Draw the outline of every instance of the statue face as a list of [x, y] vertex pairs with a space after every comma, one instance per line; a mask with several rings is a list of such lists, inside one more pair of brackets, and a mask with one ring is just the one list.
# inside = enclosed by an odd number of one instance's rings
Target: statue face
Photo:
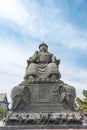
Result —
[[45, 46], [41, 46], [40, 49], [41, 52], [47, 52], [47, 47]]

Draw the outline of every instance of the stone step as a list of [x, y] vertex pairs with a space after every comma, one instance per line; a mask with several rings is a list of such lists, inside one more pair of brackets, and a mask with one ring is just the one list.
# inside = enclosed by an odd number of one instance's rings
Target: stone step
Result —
[[[64, 106], [60, 103], [56, 104], [58, 105], [54, 104], [35, 104], [31, 105], [31, 104], [26, 106], [23, 110], [23, 111], [36, 112], [52, 112], [65, 111], [65, 110]], [[66, 109], [66, 111], [67, 111], [67, 110]]]

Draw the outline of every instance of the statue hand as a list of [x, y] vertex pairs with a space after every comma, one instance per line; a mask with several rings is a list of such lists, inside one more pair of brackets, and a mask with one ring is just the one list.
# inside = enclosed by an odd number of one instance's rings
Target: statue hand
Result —
[[60, 60], [56, 60], [57, 66], [60, 64]]

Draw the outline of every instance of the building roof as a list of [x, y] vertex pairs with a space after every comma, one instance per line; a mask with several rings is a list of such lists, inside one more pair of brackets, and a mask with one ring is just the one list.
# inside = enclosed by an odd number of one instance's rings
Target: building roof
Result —
[[6, 93], [2, 93], [2, 95], [0, 92], [0, 102], [3, 102], [8, 103], [7, 96], [7, 94]]

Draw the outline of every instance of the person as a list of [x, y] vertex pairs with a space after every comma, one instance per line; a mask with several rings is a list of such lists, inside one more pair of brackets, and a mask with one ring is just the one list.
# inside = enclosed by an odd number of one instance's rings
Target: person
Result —
[[58, 66], [60, 64], [60, 60], [57, 60], [55, 56], [49, 52], [48, 53], [48, 48], [47, 44], [43, 43], [39, 45], [39, 51], [36, 51], [33, 56], [28, 59], [27, 61], [27, 65], [25, 73], [25, 77], [23, 78], [27, 79], [32, 78], [45, 79], [55, 77], [56, 79], [60, 79], [61, 75], [59, 71]]

